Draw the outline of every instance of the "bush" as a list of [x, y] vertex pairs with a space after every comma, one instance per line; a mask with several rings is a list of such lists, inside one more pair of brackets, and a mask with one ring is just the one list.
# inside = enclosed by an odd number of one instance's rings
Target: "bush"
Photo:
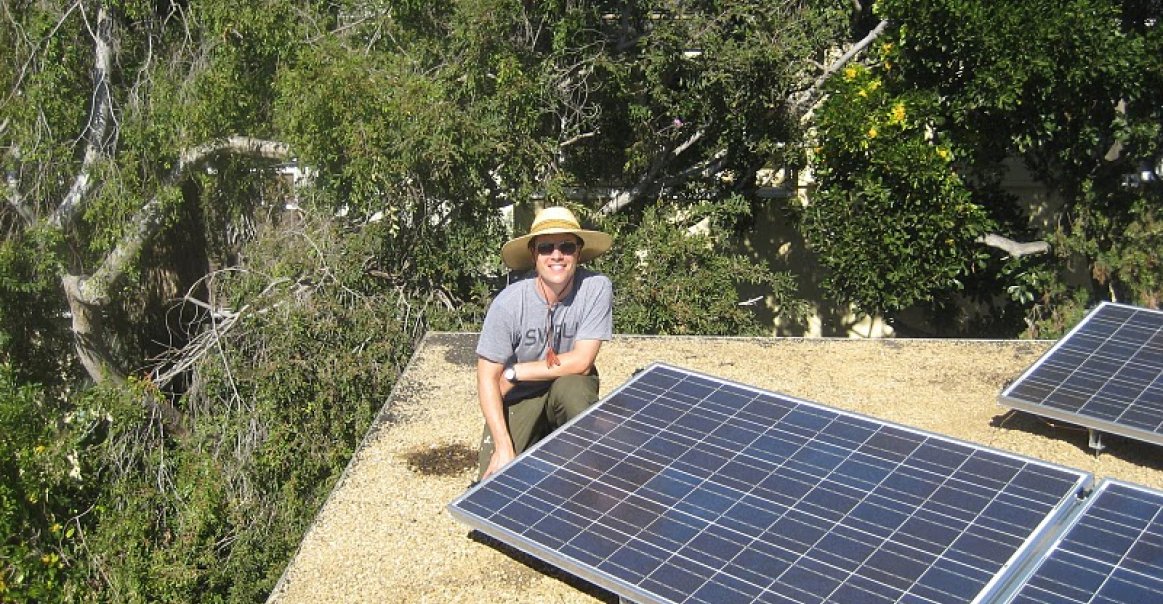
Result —
[[0, 602], [60, 601], [82, 590], [87, 560], [81, 536], [86, 523], [85, 514], [93, 495], [93, 478], [90, 452], [99, 420], [84, 411], [69, 410], [39, 384], [18, 382], [13, 367], [0, 364], [0, 533], [5, 537], [0, 543]]
[[711, 235], [690, 232], [687, 226], [710, 216], [716, 230], [730, 232], [732, 222], [744, 209], [724, 204], [708, 204], [679, 214], [671, 213], [658, 206], [648, 208], [635, 226], [627, 220], [611, 220], [604, 226], [616, 237], [613, 251], [595, 261], [594, 267], [612, 279], [615, 299], [615, 332], [622, 333], [679, 335], [760, 335], [764, 331], [752, 310], [739, 304], [738, 284], [745, 283], [767, 286], [781, 315], [796, 321], [804, 314], [805, 304], [795, 296], [795, 286], [791, 275], [775, 273], [743, 256], [730, 254], [722, 242]]

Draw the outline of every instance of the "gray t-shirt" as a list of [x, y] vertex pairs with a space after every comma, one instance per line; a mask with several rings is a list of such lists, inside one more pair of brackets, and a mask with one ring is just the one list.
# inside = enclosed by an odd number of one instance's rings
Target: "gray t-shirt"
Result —
[[[549, 307], [537, 291], [535, 278], [527, 278], [511, 284], [499, 293], [488, 309], [476, 350], [477, 355], [493, 362], [505, 365], [513, 363], [545, 359], [549, 320]], [[555, 307], [552, 319], [555, 352], [562, 353], [572, 350], [574, 342], [580, 340], [609, 341], [612, 337], [613, 322], [612, 313], [612, 283], [603, 275], [578, 266], [572, 292]], [[548, 389], [550, 382], [521, 382], [504, 398], [508, 401], [519, 400]]]

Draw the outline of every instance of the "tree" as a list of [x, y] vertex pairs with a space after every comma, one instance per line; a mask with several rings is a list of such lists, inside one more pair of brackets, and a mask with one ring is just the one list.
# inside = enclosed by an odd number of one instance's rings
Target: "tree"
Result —
[[[497, 207], [536, 198], [591, 208], [594, 219], [621, 213], [635, 226], [641, 225], [646, 209], [660, 201], [683, 211], [666, 214], [686, 228], [711, 215], [714, 231], [727, 234], [748, 212], [703, 212], [700, 204], [762, 204], [755, 175], [763, 166], [796, 169], [803, 164], [803, 121], [820, 97], [825, 76], [855, 57], [884, 27], [874, 28], [864, 40], [850, 40], [854, 23], [867, 19], [867, 9], [848, 3], [773, 3], [741, 2], [676, 4], [667, 2], [600, 3], [495, 1], [483, 2], [384, 5], [383, 11], [339, 25], [344, 33], [305, 50], [300, 61], [281, 72], [277, 122], [304, 162], [320, 168], [321, 177], [360, 216], [385, 215], [392, 227], [391, 250], [437, 249], [424, 246], [459, 224], [486, 225], [457, 238], [463, 249], [494, 250], [502, 237], [496, 223], [488, 220]], [[495, 255], [476, 254], [470, 263], [452, 262], [421, 274], [468, 274], [498, 270]], [[389, 254], [382, 272], [398, 276], [402, 267], [417, 268], [424, 254]], [[776, 300], [791, 295], [790, 280], [770, 281]], [[824, 64], [835, 48], [850, 50]], [[435, 289], [434, 278], [423, 289]]]
[[[868, 71], [860, 72], [861, 87], [838, 78], [822, 124], [817, 167], [823, 175], [860, 174], [861, 178], [822, 180], [817, 216], [845, 215], [853, 199], [870, 200], [890, 172], [911, 176], [869, 212], [851, 212], [845, 227], [855, 238], [828, 242], [825, 229], [836, 227], [834, 219], [812, 222], [811, 234], [835, 276], [883, 285], [887, 291], [876, 296], [836, 281], [836, 295], [870, 308], [891, 311], [918, 300], [947, 300], [950, 283], [972, 284], [983, 301], [1003, 293], [1024, 309], [1031, 334], [1058, 334], [1078, 306], [1090, 304], [1098, 296], [1150, 305], [1160, 303], [1158, 209], [1161, 191], [1157, 186], [1127, 186], [1125, 175], [1136, 173], [1142, 159], [1159, 157], [1163, 140], [1162, 85], [1159, 69], [1163, 38], [1157, 24], [1163, 10], [1157, 2], [1081, 0], [1051, 5], [1035, 1], [999, 4], [972, 0], [939, 0], [925, 3], [877, 2], [878, 14], [892, 24], [878, 52], [868, 57]], [[1062, 200], [1057, 230], [1040, 231], [1011, 196], [999, 193], [1006, 158], [1020, 158], [1032, 173]], [[884, 215], [900, 225], [899, 201], [912, 198], [928, 199], [914, 216], [932, 226], [948, 225], [956, 255], [942, 253], [943, 240], [918, 231], [903, 239], [877, 239]], [[1093, 294], [1076, 295], [1063, 280], [1064, 267], [1083, 257], [1093, 280]], [[834, 124], [859, 124], [892, 135], [875, 156], [859, 147], [873, 144]], [[865, 265], [843, 263], [853, 248], [888, 262]], [[974, 220], [962, 223], [948, 211], [971, 203]], [[948, 181], [952, 188], [940, 194], [925, 189], [935, 179]], [[874, 102], [859, 95], [872, 81], [879, 85]], [[889, 129], [899, 106], [906, 120]], [[942, 257], [942, 270], [925, 266]], [[934, 153], [948, 157], [948, 162], [932, 162]], [[992, 311], [999, 316], [1013, 313], [1003, 307]], [[902, 273], [915, 275], [902, 281], [892, 277]], [[887, 167], [885, 157], [900, 158]], [[909, 155], [906, 148], [928, 151]]]
[[817, 125], [822, 143], [816, 155], [818, 189], [805, 213], [804, 227], [823, 264], [830, 270], [825, 284], [869, 313], [880, 314], [900, 310], [932, 297], [934, 291], [960, 287], [959, 280], [975, 260], [974, 240], [992, 225], [985, 211], [973, 199], [952, 167], [953, 151], [941, 139], [927, 139], [926, 132], [935, 129], [929, 116], [939, 101], [931, 95], [886, 93], [883, 79], [862, 66], [852, 65], [831, 82], [831, 97], [818, 114]]
[[473, 273], [486, 259], [418, 266], [450, 236], [475, 249], [490, 249], [503, 235], [495, 207], [542, 194], [560, 200], [606, 187], [608, 196], [590, 202], [608, 213], [665, 199], [686, 203], [754, 196], [759, 167], [800, 165], [800, 121], [818, 94], [822, 76], [846, 59], [823, 67], [816, 61], [845, 40], [860, 11], [845, 3], [719, 3], [673, 6], [669, 3], [596, 4], [518, 2], [334, 4], [311, 11], [273, 0], [242, 9], [228, 2], [159, 5], [143, 2], [13, 6], [2, 35], [15, 50], [4, 64], [9, 101], [4, 110], [7, 241], [51, 250], [65, 297], [78, 359], [92, 380], [123, 379], [138, 362], [127, 348], [126, 327], [106, 323], [133, 310], [135, 280], [148, 273], [157, 252], [175, 244], [173, 224], [201, 220], [193, 246], [206, 258], [183, 279], [187, 285], [232, 254], [220, 247], [222, 230], [252, 210], [265, 173], [254, 169], [294, 157], [314, 170], [327, 203], [361, 217], [383, 216], [391, 227], [377, 271], [395, 276], [419, 269], [412, 292], [437, 291], [450, 307], [473, 290]]
[[[0, 60], [0, 160], [5, 176], [0, 207], [0, 356], [4, 463], [0, 523], [5, 529], [0, 551], [0, 600], [21, 601], [131, 599], [133, 588], [158, 567], [185, 573], [217, 555], [230, 532], [246, 533], [262, 526], [224, 522], [208, 530], [197, 518], [208, 511], [238, 511], [239, 490], [212, 469], [221, 466], [201, 448], [232, 433], [209, 429], [218, 418], [202, 409], [200, 424], [191, 417], [176, 388], [164, 392], [138, 376], [167, 335], [163, 312], [185, 295], [211, 309], [200, 321], [223, 310], [199, 281], [240, 248], [226, 244], [225, 227], [236, 228], [272, 198], [261, 196], [274, 175], [267, 167], [289, 155], [287, 144], [248, 136], [269, 134], [270, 75], [296, 21], [273, 6], [242, 10], [230, 3], [203, 3], [190, 13], [186, 4], [137, 2], [5, 3], [0, 10], [0, 41], [6, 49]], [[205, 531], [187, 542], [202, 546], [190, 568], [165, 557], [167, 540], [179, 525]], [[176, 597], [164, 581], [136, 591], [144, 600]], [[184, 492], [217, 493], [219, 497], [202, 505], [183, 505]], [[317, 472], [319, 464], [306, 462], [300, 468]], [[334, 474], [334, 458], [321, 464]], [[263, 522], [270, 514], [256, 514], [252, 522]], [[176, 599], [190, 601], [193, 588]], [[208, 450], [224, 450], [220, 440]]]
[[[176, 214], [183, 197], [181, 187], [211, 162], [227, 154], [282, 161], [290, 155], [286, 144], [237, 135], [231, 131], [262, 116], [240, 113], [218, 125], [184, 120], [208, 99], [181, 100], [193, 88], [212, 86], [213, 79], [240, 67], [253, 57], [235, 56], [236, 64], [219, 65], [219, 71], [201, 68], [193, 55], [214, 45], [206, 39], [177, 38], [165, 21], [184, 17], [179, 13], [155, 14], [149, 3], [121, 5], [121, 11], [99, 2], [79, 2], [63, 9], [37, 5], [9, 9], [2, 37], [14, 51], [4, 64], [8, 95], [0, 121], [4, 126], [8, 241], [57, 242], [55, 251], [40, 244], [38, 254], [53, 254], [71, 319], [77, 357], [93, 381], [123, 380], [128, 372], [123, 359], [114, 358], [112, 338], [104, 322], [144, 250]], [[183, 64], [186, 58], [193, 67], [188, 71], [167, 71]], [[160, 407], [175, 422], [178, 415], [163, 403]], [[261, 100], [261, 89], [246, 92]]]

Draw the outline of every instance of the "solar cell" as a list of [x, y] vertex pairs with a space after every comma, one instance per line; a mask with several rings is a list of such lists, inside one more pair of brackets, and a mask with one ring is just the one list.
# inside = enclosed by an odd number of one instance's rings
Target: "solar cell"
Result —
[[450, 504], [451, 514], [480, 530], [636, 602], [966, 602], [989, 597], [999, 585], [998, 571], [1030, 557], [1035, 536], [1064, 517], [1078, 492], [1090, 482], [1089, 474], [658, 364], [641, 372], [577, 419]]
[[1001, 393], [1000, 403], [1009, 407], [1087, 427], [1092, 430], [1092, 447], [1101, 448], [1100, 440], [1094, 433], [1112, 433], [1163, 445], [1163, 312], [1115, 303], [1103, 303], [1087, 314], [1079, 324]]
[[1004, 601], [1017, 604], [1114, 602], [1141, 603], [1163, 601], [1163, 493], [1121, 481], [1107, 479], [1103, 481], [1082, 507], [1080, 513], [1072, 519], [1068, 528], [1037, 562], [1012, 595]]

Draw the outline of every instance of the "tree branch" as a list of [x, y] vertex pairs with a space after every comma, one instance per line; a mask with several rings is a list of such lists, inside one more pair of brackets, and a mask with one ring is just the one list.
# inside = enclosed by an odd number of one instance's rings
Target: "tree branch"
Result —
[[815, 99], [820, 96], [822, 87], [830, 77], [841, 69], [856, 56], [865, 49], [887, 29], [888, 20], [882, 20], [861, 40], [855, 44], [839, 58], [830, 65], [820, 74], [809, 88], [794, 95], [790, 102], [794, 113], [801, 115], [809, 114], [808, 108], [814, 105]]
[[[214, 348], [220, 348], [220, 341], [232, 330], [236, 327], [244, 316], [250, 314], [263, 314], [270, 310], [283, 306], [281, 302], [264, 308], [254, 309], [252, 304], [247, 304], [236, 311], [215, 307], [195, 297], [188, 291], [182, 302], [191, 304], [205, 310], [210, 321], [210, 327], [199, 332], [186, 345], [163, 356], [150, 372], [152, 382], [159, 387], [166, 387], [178, 376], [190, 368]], [[263, 300], [276, 288], [293, 282], [287, 278], [275, 278], [252, 300]]]
[[580, 141], [594, 136], [598, 133], [594, 131], [588, 131], [576, 135], [558, 144], [558, 149], [563, 149]]
[[113, 23], [112, 16], [103, 4], [98, 10], [94, 39], [95, 45], [93, 74], [94, 86], [90, 116], [86, 136], [86, 146], [80, 170], [64, 199], [51, 216], [50, 224], [58, 229], [73, 221], [82, 202], [91, 189], [91, 172], [94, 166], [103, 156], [109, 123], [112, 112], [112, 99], [109, 89], [109, 77], [112, 69], [113, 47], [111, 42]]
[[243, 136], [232, 136], [227, 138], [209, 142], [189, 149], [179, 154], [179, 162], [171, 172], [169, 184], [173, 184], [189, 169], [204, 162], [217, 155], [224, 154], [231, 154], [265, 159], [280, 160], [290, 159], [290, 146], [286, 143]]
[[1044, 241], [1024, 242], [1018, 242], [997, 234], [990, 233], [979, 237], [974, 241], [991, 247], [999, 249], [1005, 252], [1011, 257], [1018, 258], [1027, 255], [1040, 254], [1049, 252], [1051, 248], [1050, 244]]
[[[608, 215], [616, 213], [635, 202], [649, 189], [649, 185], [655, 180], [659, 172], [674, 159], [678, 157], [704, 136], [705, 129], [700, 128], [686, 140], [668, 152], [661, 152], [655, 157], [646, 173], [631, 188], [612, 191], [610, 200], [599, 209], [598, 213], [602, 215]], [[715, 154], [716, 159], [725, 152], [721, 151]]]
[[[14, 171], [9, 171], [5, 176], [5, 198], [9, 205], [17, 214], [26, 226], [32, 226], [36, 221], [36, 217], [32, 209], [28, 207], [20, 191], [20, 183]], [[19, 147], [14, 147], [13, 155], [19, 156]]]
[[[84, 303], [97, 305], [107, 303], [112, 289], [124, 275], [129, 264], [137, 255], [141, 249], [162, 227], [165, 215], [163, 199], [160, 192], [142, 206], [133, 218], [129, 227], [116, 246], [105, 258], [100, 266], [90, 277], [82, 279], [77, 291]], [[285, 143], [242, 136], [234, 136], [194, 147], [181, 153], [177, 164], [161, 185], [162, 190], [175, 185], [189, 171], [213, 157], [224, 153], [269, 159], [286, 159], [290, 157], [290, 146]]]
[[700, 128], [689, 138], [671, 151], [671, 156], [677, 157], [688, 149], [703, 137], [705, 133], [705, 129]]

